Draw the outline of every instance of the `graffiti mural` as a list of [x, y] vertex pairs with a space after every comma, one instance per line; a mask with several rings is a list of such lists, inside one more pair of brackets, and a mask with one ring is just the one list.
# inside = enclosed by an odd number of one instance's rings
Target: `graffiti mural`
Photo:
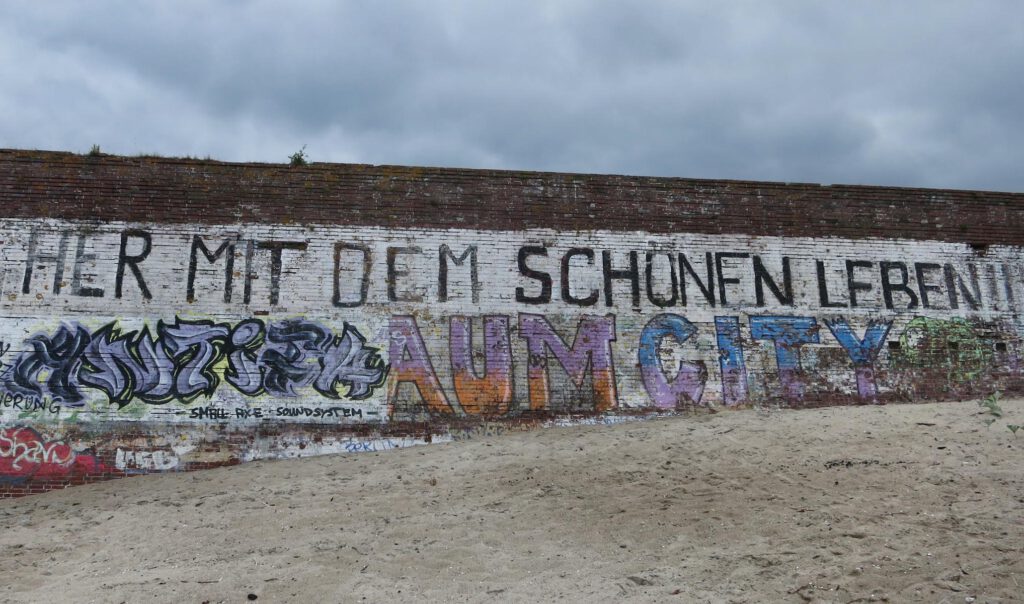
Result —
[[953, 398], [988, 390], [1024, 391], [1020, 359], [1024, 317], [1024, 249], [1008, 246], [975, 247], [951, 242], [644, 232], [395, 228], [346, 225], [89, 223], [58, 220], [0, 219], [6, 234], [0, 243], [0, 430], [6, 430], [0, 476], [9, 481], [78, 471], [93, 462], [123, 472], [170, 471], [315, 452], [372, 450], [455, 438], [480, 424], [535, 425], [552, 421], [642, 417], [697, 408], [881, 403], [929, 398]]
[[316, 323], [295, 318], [266, 324], [257, 318], [233, 324], [177, 319], [171, 324], [157, 322], [155, 337], [146, 326], [137, 331], [121, 331], [114, 322], [91, 332], [79, 323], [61, 324], [53, 334], [36, 334], [25, 341], [23, 349], [0, 374], [0, 387], [8, 393], [28, 399], [50, 398], [69, 408], [84, 406], [88, 388], [104, 393], [110, 403], [123, 407], [135, 400], [155, 406], [174, 401], [188, 403], [200, 396], [210, 397], [222, 383], [217, 367], [223, 366], [224, 381], [246, 396], [270, 395], [283, 398], [295, 398], [307, 387], [329, 399], [363, 399], [384, 383], [389, 368], [379, 354], [354, 327], [345, 323], [341, 336]]

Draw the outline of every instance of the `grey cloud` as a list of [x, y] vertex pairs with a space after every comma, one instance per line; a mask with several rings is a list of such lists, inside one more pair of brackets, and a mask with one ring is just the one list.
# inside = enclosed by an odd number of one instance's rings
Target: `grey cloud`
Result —
[[1024, 54], [1024, 10], [1015, 2], [966, 3], [937, 1], [830, 3], [795, 2], [413, 2], [43, 3], [30, 7], [0, 6], [0, 76], [9, 84], [0, 89], [0, 145], [84, 150], [94, 142], [113, 152], [208, 155], [229, 160], [280, 161], [304, 143], [314, 160], [641, 174], [698, 177], [1024, 190], [1022, 162]]

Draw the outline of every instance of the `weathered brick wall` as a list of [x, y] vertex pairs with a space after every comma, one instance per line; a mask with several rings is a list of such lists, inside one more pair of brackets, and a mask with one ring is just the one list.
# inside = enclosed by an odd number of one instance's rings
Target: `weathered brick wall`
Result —
[[1020, 392], [1021, 310], [1024, 300], [1022, 200], [1018, 194], [338, 165], [291, 167], [0, 150], [0, 495], [15, 495], [134, 473], [194, 469], [264, 458], [385, 449], [526, 427], [552, 421], [613, 421], [701, 406], [862, 404]]

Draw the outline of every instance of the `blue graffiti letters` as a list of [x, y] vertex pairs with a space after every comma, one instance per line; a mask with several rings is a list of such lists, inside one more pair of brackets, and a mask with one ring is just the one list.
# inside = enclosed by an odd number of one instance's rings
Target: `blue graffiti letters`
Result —
[[78, 374], [81, 367], [83, 353], [90, 341], [90, 334], [84, 327], [62, 324], [52, 337], [42, 334], [35, 335], [24, 342], [29, 349], [20, 354], [16, 359], [0, 376], [0, 383], [8, 392], [25, 396], [47, 396], [60, 400], [67, 406], [79, 406], [85, 403], [78, 387]]
[[857, 337], [844, 317], [825, 319], [825, 323], [836, 339], [845, 350], [855, 366], [870, 366], [874, 361], [883, 345], [892, 325], [892, 321], [873, 321], [869, 322], [863, 338]]
[[223, 380], [246, 396], [268, 395], [292, 399], [311, 386], [318, 394], [333, 399], [365, 399], [385, 382], [389, 367], [377, 349], [368, 345], [357, 329], [346, 323], [340, 336], [318, 323], [301, 319], [287, 319], [266, 324], [255, 318], [234, 324], [176, 319], [173, 324], [158, 322], [155, 339], [147, 326], [137, 331], [121, 331], [114, 322], [91, 332], [80, 324], [61, 324], [52, 336], [38, 333], [25, 341], [25, 348], [0, 373], [0, 389], [25, 397], [48, 397], [68, 407], [83, 407], [87, 398], [82, 389], [94, 389], [105, 393], [109, 402], [123, 407], [134, 401], [160, 405], [175, 400], [188, 403], [201, 396], [210, 397]]

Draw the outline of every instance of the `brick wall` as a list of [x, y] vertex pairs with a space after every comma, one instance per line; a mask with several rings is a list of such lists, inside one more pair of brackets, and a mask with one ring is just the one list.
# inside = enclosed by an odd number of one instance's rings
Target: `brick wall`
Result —
[[268, 458], [387, 449], [566, 421], [618, 421], [698, 407], [803, 406], [950, 399], [1021, 389], [1022, 219], [1020, 194], [321, 164], [297, 167], [151, 158], [90, 157], [48, 152], [0, 151], [0, 496], [19, 495], [93, 480], [157, 471], [179, 471]]

